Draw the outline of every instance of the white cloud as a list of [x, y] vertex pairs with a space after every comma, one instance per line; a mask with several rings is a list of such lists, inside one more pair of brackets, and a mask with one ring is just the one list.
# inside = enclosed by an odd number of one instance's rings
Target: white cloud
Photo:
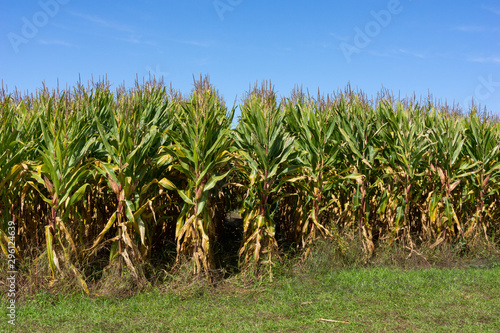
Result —
[[195, 46], [203, 47], [207, 47], [211, 44], [207, 42], [202, 42], [194, 40], [177, 40], [171, 39], [171, 41], [178, 43]]
[[399, 55], [405, 55], [418, 58], [424, 59], [430, 57], [426, 54], [421, 52], [417, 52], [401, 48], [396, 49], [395, 48], [383, 51], [371, 50], [366, 50], [367, 53], [373, 56], [380, 57], [395, 57]]
[[453, 29], [464, 32], [500, 32], [500, 27], [496, 27], [478, 26], [458, 26]]
[[115, 38], [118, 40], [133, 44], [140, 44], [141, 42], [141, 36], [139, 35], [130, 35], [129, 37], [121, 38], [123, 37]]
[[117, 40], [132, 44], [140, 44], [152, 46], [158, 46], [158, 43], [150, 40], [143, 40], [142, 35], [136, 33], [136, 31], [133, 27], [125, 25], [119, 24], [115, 22], [101, 18], [101, 17], [84, 14], [79, 12], [69, 11], [70, 14], [74, 16], [82, 19], [92, 24], [96, 25], [116, 31], [120, 33], [127, 33], [122, 35], [119, 37], [112, 37]]
[[[392, 51], [387, 51], [383, 52], [371, 50], [366, 50], [367, 53], [373, 56], [380, 57], [392, 57], [394, 56], [394, 52]], [[363, 51], [362, 49], [361, 51]]]
[[467, 32], [481, 32], [485, 31], [485, 27], [481, 26], [458, 26], [454, 29], [457, 30]]
[[492, 56], [488, 57], [479, 57], [469, 58], [468, 60], [472, 62], [487, 63], [491, 63], [500, 64], [500, 57]]
[[[203, 47], [208, 47], [212, 45], [213, 43], [214, 42], [204, 41], [192, 40], [184, 39], [180, 39], [166, 38], [167, 41], [176, 43], [194, 46]], [[150, 45], [153, 42], [149, 42]]]
[[134, 29], [128, 26], [120, 24], [117, 23], [109, 20], [106, 20], [97, 16], [93, 15], [89, 15], [82, 13], [71, 11], [69, 11], [70, 14], [76, 17], [78, 17], [92, 23], [108, 28], [118, 31], [132, 33], [134, 32]]
[[404, 49], [398, 49], [398, 52], [404, 54], [410, 55], [419, 58], [427, 58], [427, 55], [424, 54], [420, 52], [417, 52]]
[[36, 41], [42, 45], [56, 45], [68, 47], [73, 47], [74, 45], [70, 43], [60, 40], [48, 40], [40, 39]]
[[483, 5], [480, 7], [491, 12], [495, 14], [500, 15], [500, 7], [496, 7]]
[[339, 35], [334, 33], [330, 33], [330, 37], [331, 36], [334, 38], [339, 41], [348, 41], [351, 37], [348, 35]]

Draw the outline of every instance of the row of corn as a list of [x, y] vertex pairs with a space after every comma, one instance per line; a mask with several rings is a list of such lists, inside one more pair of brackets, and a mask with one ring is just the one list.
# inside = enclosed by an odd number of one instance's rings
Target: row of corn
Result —
[[8, 221], [14, 221], [16, 226], [16, 251], [20, 258], [29, 257], [36, 247], [46, 256], [54, 279], [65, 271], [74, 273], [85, 288], [83, 268], [98, 256], [106, 255], [108, 265], [121, 270], [126, 267], [137, 280], [144, 279], [143, 264], [163, 250], [168, 242], [176, 245], [177, 260], [186, 255], [191, 258], [196, 274], [209, 273], [215, 268], [214, 244], [220, 240], [226, 214], [237, 209], [243, 216], [243, 234], [239, 251], [240, 265], [256, 267], [272, 262], [284, 242], [306, 249], [319, 237], [334, 239], [342, 252], [346, 244], [341, 235], [352, 234], [361, 239], [366, 254], [371, 255], [379, 244], [403, 243], [408, 248], [424, 243], [436, 246], [443, 242], [467, 243], [477, 239], [495, 243], [500, 235], [500, 124], [473, 108], [465, 115], [430, 101], [397, 100], [385, 92], [374, 101], [348, 88], [331, 96], [310, 97], [297, 88], [288, 98], [278, 99], [271, 85], [255, 86], [238, 106], [241, 117], [234, 119], [235, 107], [229, 109], [207, 78], [199, 78], [189, 96], [185, 97], [152, 80], [129, 90], [119, 89], [113, 92], [105, 82], [59, 91], [40, 90], [34, 96], [0, 92], [0, 246], [8, 257]]

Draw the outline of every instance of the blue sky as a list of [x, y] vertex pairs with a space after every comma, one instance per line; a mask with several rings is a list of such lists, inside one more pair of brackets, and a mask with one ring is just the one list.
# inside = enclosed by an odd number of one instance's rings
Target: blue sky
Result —
[[496, 0], [462, 1], [399, 0], [365, 1], [275, 1], [269, 0], [101, 1], [52, 0], [30, 1], [5, 0], [0, 3], [0, 77], [11, 92], [15, 88], [32, 92], [41, 87], [43, 81], [50, 87], [72, 85], [81, 77], [83, 81], [105, 75], [115, 88], [125, 81], [125, 86], [133, 86], [136, 76], [147, 77], [149, 72], [162, 77], [176, 89], [187, 94], [193, 86], [193, 75], [209, 74], [212, 82], [230, 105], [244, 94], [256, 81], [271, 80], [280, 95], [288, 95], [297, 83], [312, 92], [331, 93], [349, 84], [362, 90], [369, 96], [374, 96], [384, 87], [403, 97], [415, 94], [425, 98], [430, 91], [436, 99], [468, 106], [472, 97], [495, 114], [500, 114], [500, 2]]

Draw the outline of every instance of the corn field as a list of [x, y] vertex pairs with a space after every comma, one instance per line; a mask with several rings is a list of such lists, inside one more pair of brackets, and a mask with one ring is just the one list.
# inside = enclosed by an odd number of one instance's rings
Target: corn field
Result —
[[[465, 114], [430, 101], [398, 100], [384, 91], [373, 101], [349, 87], [330, 96], [310, 97], [297, 88], [289, 97], [279, 99], [270, 84], [265, 83], [250, 90], [238, 107], [242, 116], [234, 120], [236, 107], [228, 108], [208, 79], [200, 77], [189, 96], [184, 96], [155, 81], [146, 82], [129, 90], [122, 88], [113, 91], [105, 81], [61, 91], [40, 90], [34, 95], [0, 91], [0, 212], [1, 216], [0, 245], [4, 254], [8, 256], [8, 221], [14, 221], [16, 228], [15, 250], [20, 261], [33, 255], [33, 248], [39, 249], [37, 256], [47, 258], [53, 281], [72, 273], [86, 290], [85, 268], [98, 258], [106, 257], [106, 267], [114, 267], [120, 275], [124, 268], [138, 281], [144, 280], [143, 266], [155, 255], [174, 256], [178, 262], [184, 257], [191, 258], [195, 274], [209, 274], [217, 267], [214, 247], [220, 240], [227, 212], [238, 211], [243, 219], [241, 244], [238, 253], [240, 267], [266, 267], [279, 257], [281, 244], [286, 243], [307, 251], [317, 238], [330, 238], [344, 251], [347, 233], [360, 238], [367, 258], [382, 244], [398, 243], [410, 248], [424, 244], [434, 247], [442, 243], [468, 244], [475, 241], [497, 244], [500, 237], [500, 123], [473, 107]], [[164, 253], [166, 244], [175, 244], [175, 253]]]

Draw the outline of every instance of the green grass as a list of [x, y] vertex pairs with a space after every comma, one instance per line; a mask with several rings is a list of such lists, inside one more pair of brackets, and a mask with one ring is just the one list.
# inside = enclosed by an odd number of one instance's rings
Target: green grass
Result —
[[[303, 268], [278, 275], [273, 283], [258, 282], [248, 286], [241, 285], [236, 278], [225, 281], [215, 288], [197, 284], [186, 289], [163, 292], [158, 288], [127, 299], [116, 299], [90, 298], [80, 295], [64, 296], [41, 293], [24, 301], [18, 309], [15, 332], [252, 332], [325, 332], [340, 331], [369, 332], [373, 331], [472, 332], [500, 332], [500, 266], [494, 264], [488, 268], [448, 269], [431, 268], [427, 269], [405, 270], [387, 267], [338, 269], [315, 273]], [[11, 330], [6, 319], [6, 308], [3, 302], [1, 312], [0, 332]], [[320, 318], [345, 321], [350, 323], [332, 323], [319, 321]]]

